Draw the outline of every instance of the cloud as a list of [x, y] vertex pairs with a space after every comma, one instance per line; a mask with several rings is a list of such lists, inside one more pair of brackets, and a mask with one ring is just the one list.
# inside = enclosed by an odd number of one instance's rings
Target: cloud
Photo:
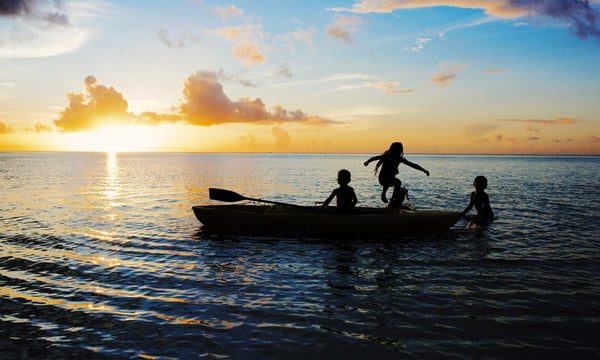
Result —
[[226, 6], [219, 7], [217, 6], [213, 7], [213, 13], [218, 17], [225, 20], [231, 17], [238, 16], [242, 16], [244, 13], [244, 11], [234, 5], [224, 5]]
[[54, 120], [54, 124], [63, 132], [83, 131], [96, 128], [105, 123], [118, 124], [129, 124], [133, 119], [133, 115], [127, 111], [128, 104], [121, 94], [112, 87], [108, 87], [98, 84], [96, 78], [90, 75], [85, 80], [87, 94], [81, 94], [69, 93], [67, 96], [69, 100], [69, 106], [62, 111], [58, 119]]
[[350, 31], [344, 29], [339, 27], [329, 26], [327, 29], [327, 35], [332, 38], [347, 43], [352, 43], [354, 40]]
[[43, 124], [38, 122], [38, 123], [35, 124], [33, 128], [27, 128], [26, 131], [31, 132], [39, 133], [46, 132], [53, 132], [53, 131], [52, 127]]
[[[52, 1], [42, 0], [0, 0], [0, 16], [22, 17], [42, 22], [47, 25], [57, 25], [64, 26], [69, 24], [69, 20], [66, 14], [62, 13], [62, 5], [60, 1], [56, 0]], [[50, 6], [46, 5], [50, 2]]]
[[592, 135], [589, 138], [592, 143], [600, 143], [600, 137]]
[[333, 20], [331, 24], [327, 28], [327, 35], [332, 38], [347, 43], [351, 43], [354, 41], [353, 34], [357, 31], [357, 27], [365, 23], [360, 17], [356, 16], [336, 16]]
[[300, 29], [296, 31], [292, 32], [293, 37], [298, 41], [308, 46], [312, 46], [313, 42], [314, 35], [317, 33], [317, 29], [311, 26], [308, 30]]
[[412, 47], [406, 47], [405, 50], [412, 52], [418, 52], [424, 49], [425, 44], [432, 40], [430, 39], [432, 38], [419, 38]]
[[183, 119], [190, 124], [206, 126], [227, 123], [273, 123], [286, 122], [318, 125], [334, 123], [330, 120], [317, 116], [308, 115], [299, 110], [291, 111], [285, 109], [278, 105], [273, 107], [272, 111], [268, 111], [263, 101], [259, 98], [254, 99], [244, 98], [234, 101], [226, 95], [216, 73], [207, 71], [198, 71], [186, 80], [184, 86], [184, 98], [179, 107], [179, 112]]
[[539, 15], [561, 21], [569, 25], [578, 37], [584, 38], [593, 37], [600, 40], [600, 32], [598, 25], [599, 13], [590, 4], [589, 0], [365, 0], [354, 3], [350, 8], [337, 7], [328, 9], [337, 12], [349, 12], [362, 14], [371, 13], [390, 13], [399, 9], [407, 9], [446, 6], [471, 9], [481, 9], [490, 15], [502, 18], [517, 18], [526, 16]]
[[[173, 106], [170, 113], [143, 112], [138, 115], [128, 112], [128, 103], [120, 92], [113, 88], [98, 84], [96, 78], [91, 75], [85, 78], [86, 93], [79, 94], [73, 93], [68, 93], [69, 105], [60, 112], [58, 119], [54, 120], [55, 126], [62, 132], [70, 132], [85, 131], [100, 128], [105, 125], [156, 125], [167, 123], [185, 122], [191, 125], [207, 126], [228, 123], [254, 123], [258, 124], [275, 123], [295, 123], [311, 125], [324, 125], [336, 123], [329, 119], [318, 116], [306, 114], [300, 110], [287, 110], [278, 105], [274, 106], [269, 110], [260, 98], [253, 99], [243, 98], [236, 101], [231, 100], [224, 92], [220, 79], [231, 79], [238, 81], [235, 76], [229, 76], [222, 71], [217, 72], [199, 71], [188, 77], [184, 84], [183, 98], [178, 106]], [[49, 128], [37, 123], [35, 131], [41, 132], [49, 130]], [[283, 134], [276, 130], [277, 135], [282, 139]]]
[[377, 90], [381, 92], [395, 94], [414, 93], [416, 91], [412, 89], [397, 89], [396, 87], [396, 83], [383, 81], [378, 81], [376, 82], [367, 82], [366, 85], [367, 86]]
[[571, 125], [582, 122], [582, 120], [571, 118], [557, 118], [552, 120], [536, 119], [497, 119], [494, 121], [501, 122], [508, 122], [525, 124], [527, 130], [536, 132], [540, 131], [542, 127], [546, 127], [560, 125]]
[[506, 69], [490, 68], [492, 69], [486, 69], [481, 71], [484, 73], [490, 74], [501, 73], [510, 73], [510, 71]]
[[251, 65], [263, 63], [265, 61], [265, 57], [258, 49], [257, 45], [248, 40], [243, 40], [236, 43], [232, 48], [232, 52], [238, 60], [243, 62], [248, 65]]
[[435, 75], [432, 79], [433, 82], [440, 84], [442, 84], [454, 81], [456, 77], [456, 74], [455, 74], [440, 72]]
[[454, 61], [444, 61], [439, 64], [441, 71], [432, 77], [432, 81], [439, 84], [443, 84], [451, 82], [455, 80], [457, 76], [457, 74], [461, 72], [466, 69], [468, 65], [460, 62]]
[[231, 52], [238, 60], [248, 65], [253, 65], [261, 63], [265, 61], [265, 57], [261, 51], [258, 39], [262, 37], [261, 25], [250, 25], [242, 27], [228, 27], [209, 31], [208, 33], [217, 35], [227, 39], [232, 42]]
[[0, 134], [6, 134], [14, 132], [13, 128], [8, 125], [8, 124], [1, 122], [0, 123]]
[[157, 34], [159, 38], [168, 48], [173, 49], [182, 48], [186, 46], [188, 41], [196, 43], [201, 39], [191, 32], [187, 32], [181, 33], [177, 39], [171, 39], [169, 34], [166, 29], [160, 29]]
[[287, 63], [282, 63], [279, 68], [275, 70], [274, 75], [277, 76], [292, 77], [292, 73]]

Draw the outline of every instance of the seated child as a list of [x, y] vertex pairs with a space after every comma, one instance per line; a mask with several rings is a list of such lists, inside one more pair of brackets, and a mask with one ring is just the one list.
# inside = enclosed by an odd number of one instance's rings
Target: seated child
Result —
[[474, 206], [477, 211], [477, 215], [471, 219], [469, 225], [466, 227], [471, 228], [487, 224], [494, 219], [494, 213], [491, 207], [488, 195], [485, 191], [487, 187], [487, 178], [484, 176], [477, 176], [475, 179], [473, 184], [476, 189], [470, 195], [470, 200], [468, 206], [463, 210], [463, 215], [466, 215]]
[[357, 202], [357, 198], [353, 188], [348, 185], [351, 180], [351, 175], [349, 171], [345, 169], [341, 169], [338, 173], [337, 181], [340, 186], [339, 188], [334, 189], [330, 196], [327, 198], [323, 204], [323, 208], [327, 207], [334, 197], [336, 198], [337, 206], [337, 212], [351, 212], [354, 208]]

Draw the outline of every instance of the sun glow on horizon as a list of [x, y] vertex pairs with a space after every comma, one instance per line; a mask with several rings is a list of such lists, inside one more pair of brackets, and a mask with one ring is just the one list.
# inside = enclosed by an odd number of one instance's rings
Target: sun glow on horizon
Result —
[[112, 125], [108, 125], [93, 131], [67, 134], [65, 136], [67, 140], [65, 145], [68, 149], [74, 151], [92, 151], [112, 153], [125, 152], [146, 152], [156, 150], [162, 141], [161, 131], [156, 127], [133, 125], [124, 126]]

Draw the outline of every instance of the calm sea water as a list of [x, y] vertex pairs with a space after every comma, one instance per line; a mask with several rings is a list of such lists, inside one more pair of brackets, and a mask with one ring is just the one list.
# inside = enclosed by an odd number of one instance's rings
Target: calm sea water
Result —
[[0, 359], [39, 358], [218, 358], [247, 359], [478, 358], [591, 358], [600, 355], [600, 157], [458, 156], [406, 156], [432, 172], [430, 178], [403, 165], [400, 177], [409, 189], [413, 205], [422, 209], [462, 210], [466, 206], [474, 177], [483, 173], [489, 180], [488, 192], [498, 219], [486, 230], [464, 230], [464, 220], [444, 234], [405, 237], [317, 238], [205, 234], [189, 208], [194, 205], [209, 203], [207, 187], [228, 188], [252, 197], [310, 205], [324, 200], [336, 185], [335, 178], [338, 169], [349, 168], [360, 205], [379, 206], [380, 188], [371, 168], [361, 165], [370, 155], [17, 153], [0, 153]]

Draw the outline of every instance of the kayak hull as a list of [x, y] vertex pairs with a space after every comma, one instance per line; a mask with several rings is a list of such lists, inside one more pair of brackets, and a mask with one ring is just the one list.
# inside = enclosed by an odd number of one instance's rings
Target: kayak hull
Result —
[[223, 230], [255, 229], [347, 234], [371, 233], [392, 234], [399, 234], [437, 232], [446, 231], [458, 221], [462, 214], [460, 212], [393, 209], [358, 207], [351, 213], [344, 214], [336, 213], [334, 208], [330, 208], [325, 212], [318, 207], [300, 207], [249, 205], [204, 205], [192, 207], [195, 217], [208, 229]]

